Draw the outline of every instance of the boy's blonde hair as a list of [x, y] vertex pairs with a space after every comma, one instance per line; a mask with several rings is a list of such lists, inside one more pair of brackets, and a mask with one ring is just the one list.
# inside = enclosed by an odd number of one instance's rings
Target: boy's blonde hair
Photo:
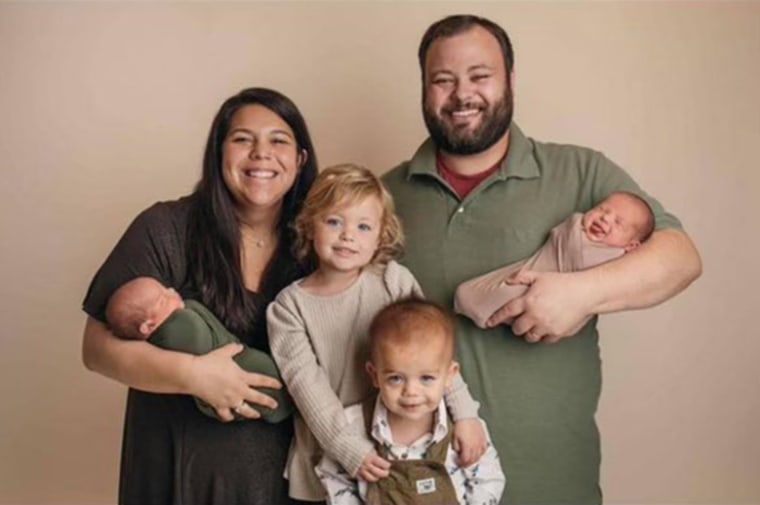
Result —
[[371, 196], [376, 197], [380, 202], [382, 209], [378, 247], [371, 261], [372, 264], [385, 264], [399, 255], [402, 251], [404, 238], [400, 222], [395, 212], [395, 206], [391, 196], [377, 176], [364, 167], [353, 164], [342, 164], [329, 167], [320, 172], [307, 195], [301, 211], [295, 221], [296, 240], [294, 246], [295, 257], [302, 263], [317, 263], [312, 240], [315, 221], [333, 209], [356, 204]]

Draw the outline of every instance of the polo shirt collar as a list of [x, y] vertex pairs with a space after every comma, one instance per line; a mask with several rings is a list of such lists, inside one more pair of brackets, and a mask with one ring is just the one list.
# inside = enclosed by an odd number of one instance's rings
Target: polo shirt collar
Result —
[[[509, 132], [510, 141], [507, 155], [500, 168], [493, 177], [500, 180], [504, 180], [510, 177], [522, 178], [526, 179], [540, 176], [539, 167], [533, 155], [532, 141], [526, 137], [516, 123], [512, 122]], [[436, 168], [436, 147], [431, 138], [428, 138], [417, 150], [410, 162], [407, 178], [417, 175], [424, 175], [439, 178]]]

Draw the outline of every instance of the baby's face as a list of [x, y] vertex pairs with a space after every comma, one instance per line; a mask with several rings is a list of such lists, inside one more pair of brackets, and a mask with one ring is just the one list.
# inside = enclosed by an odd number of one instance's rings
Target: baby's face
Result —
[[639, 245], [638, 237], [647, 217], [646, 211], [641, 204], [632, 197], [624, 194], [613, 194], [598, 205], [585, 213], [582, 219], [582, 225], [585, 235], [592, 242], [599, 243], [614, 247], [625, 248], [629, 250]]
[[155, 293], [152, 297], [152, 302], [151, 317], [157, 327], [166, 320], [171, 314], [177, 310], [184, 308], [184, 303], [181, 297], [174, 289], [165, 287], [159, 284], [155, 289]]

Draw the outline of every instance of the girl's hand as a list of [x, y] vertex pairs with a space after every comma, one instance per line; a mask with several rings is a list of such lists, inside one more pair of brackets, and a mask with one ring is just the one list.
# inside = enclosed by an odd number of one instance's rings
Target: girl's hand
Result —
[[261, 374], [245, 372], [231, 359], [243, 349], [243, 344], [228, 344], [204, 355], [194, 357], [193, 364], [190, 371], [190, 379], [189, 392], [213, 407], [222, 421], [231, 421], [235, 419], [234, 413], [245, 418], [256, 419], [262, 416], [253, 406], [258, 405], [273, 409], [277, 408], [277, 402], [269, 396], [254, 389], [260, 387], [279, 389], [283, 386], [278, 380]]
[[488, 442], [484, 427], [479, 418], [467, 418], [455, 422], [452, 440], [454, 450], [458, 453], [458, 463], [460, 467], [465, 468], [477, 462], [485, 452], [488, 446]]
[[374, 450], [365, 457], [357, 473], [357, 477], [369, 482], [375, 482], [389, 475], [390, 464], [386, 459], [381, 458]]

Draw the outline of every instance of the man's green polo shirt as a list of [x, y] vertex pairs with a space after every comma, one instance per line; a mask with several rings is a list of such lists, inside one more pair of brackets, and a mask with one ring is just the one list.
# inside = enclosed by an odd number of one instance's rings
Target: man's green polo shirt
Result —
[[[428, 298], [452, 308], [455, 289], [463, 281], [532, 255], [547, 239], [552, 228], [575, 212], [585, 212], [614, 191], [633, 192], [648, 200], [656, 216], [656, 228], [680, 227], [679, 221], [648, 195], [621, 169], [600, 153], [583, 147], [538, 142], [525, 136], [515, 124], [511, 125], [509, 153], [500, 168], [462, 201], [436, 172], [434, 144], [429, 138], [412, 157], [382, 177], [392, 194], [407, 237], [405, 254], [402, 261], [418, 279]], [[601, 388], [601, 367], [595, 317], [575, 336], [554, 344], [530, 344], [512, 334], [508, 326], [483, 331], [461, 315], [458, 319], [457, 350], [463, 374], [475, 398], [481, 402], [481, 415], [487, 422], [508, 482], [502, 503], [523, 504], [600, 503], [599, 472], [600, 456], [598, 431], [594, 419]]]

